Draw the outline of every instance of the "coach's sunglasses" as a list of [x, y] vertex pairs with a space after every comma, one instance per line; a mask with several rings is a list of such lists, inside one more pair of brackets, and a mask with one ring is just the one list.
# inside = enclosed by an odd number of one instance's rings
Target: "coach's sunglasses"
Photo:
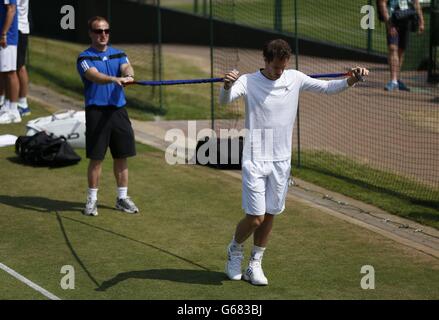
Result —
[[104, 33], [108, 35], [110, 33], [110, 29], [92, 29], [92, 32], [96, 34], [102, 34]]

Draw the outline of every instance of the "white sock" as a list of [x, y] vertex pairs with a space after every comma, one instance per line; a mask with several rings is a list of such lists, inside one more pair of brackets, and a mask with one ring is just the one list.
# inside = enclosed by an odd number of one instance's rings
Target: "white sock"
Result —
[[398, 84], [398, 80], [392, 80], [393, 85], [394, 84]]
[[97, 200], [97, 196], [98, 188], [88, 188], [88, 198], [92, 199], [90, 200], [95, 200], [95, 201]]
[[118, 199], [123, 199], [127, 198], [127, 193], [128, 187], [118, 187], [117, 190], [118, 195]]
[[19, 106], [25, 109], [28, 107], [27, 98], [25, 97], [21, 98], [19, 98], [18, 103]]
[[251, 255], [251, 260], [262, 260], [263, 255], [266, 248], [264, 247], [259, 247], [255, 245], [254, 244]]
[[16, 102], [10, 102], [9, 107], [10, 111], [18, 111], [18, 103]]
[[5, 95], [0, 95], [0, 105], [3, 105], [5, 102]]
[[240, 243], [236, 242], [234, 238], [233, 238], [230, 244], [230, 247], [232, 251], [236, 251], [237, 250], [242, 251], [243, 249], [243, 244], [238, 244]]

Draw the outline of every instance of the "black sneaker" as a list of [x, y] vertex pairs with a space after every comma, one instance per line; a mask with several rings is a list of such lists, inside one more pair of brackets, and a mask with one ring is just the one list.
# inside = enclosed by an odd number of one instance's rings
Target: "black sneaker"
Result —
[[398, 80], [398, 86], [399, 90], [404, 91], [410, 91], [410, 88], [406, 86], [407, 85], [400, 80]]

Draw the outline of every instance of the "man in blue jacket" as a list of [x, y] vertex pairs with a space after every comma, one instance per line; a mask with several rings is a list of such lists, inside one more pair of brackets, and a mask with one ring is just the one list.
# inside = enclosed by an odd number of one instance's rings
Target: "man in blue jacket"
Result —
[[88, 193], [86, 205], [83, 213], [92, 216], [97, 216], [97, 194], [102, 165], [108, 146], [114, 160], [113, 166], [117, 185], [117, 192], [116, 209], [129, 213], [136, 213], [140, 211], [127, 194], [128, 184], [128, 169], [127, 158], [136, 155], [134, 133], [125, 107], [126, 101], [123, 86], [134, 80], [134, 72], [125, 53], [109, 46], [109, 40], [110, 30], [109, 23], [105, 18], [97, 16], [90, 19], [88, 23], [90, 37], [92, 42], [90, 47], [79, 55], [77, 62], [77, 68], [83, 82], [84, 86], [86, 117], [86, 154], [90, 161], [88, 169]]

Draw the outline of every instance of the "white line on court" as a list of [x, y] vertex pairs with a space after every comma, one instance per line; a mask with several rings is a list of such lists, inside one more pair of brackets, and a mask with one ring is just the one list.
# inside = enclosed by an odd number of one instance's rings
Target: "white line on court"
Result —
[[52, 300], [61, 300], [60, 298], [49, 292], [18, 273], [5, 265], [1, 263], [0, 264], [0, 268], [2, 269], [20, 281], [24, 283], [33, 289], [39, 292], [48, 298]]

